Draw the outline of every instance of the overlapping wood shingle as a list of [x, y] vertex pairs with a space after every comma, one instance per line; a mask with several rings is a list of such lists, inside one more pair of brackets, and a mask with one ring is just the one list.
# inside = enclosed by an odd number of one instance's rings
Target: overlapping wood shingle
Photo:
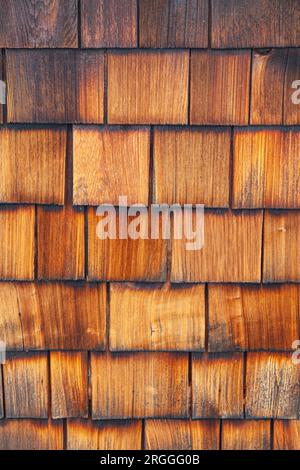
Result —
[[[0, 0], [0, 449], [55, 450], [239, 450], [300, 449], [300, 63], [300, 2], [294, 0]], [[183, 204], [190, 208], [183, 220], [192, 224], [178, 237], [177, 230]]]

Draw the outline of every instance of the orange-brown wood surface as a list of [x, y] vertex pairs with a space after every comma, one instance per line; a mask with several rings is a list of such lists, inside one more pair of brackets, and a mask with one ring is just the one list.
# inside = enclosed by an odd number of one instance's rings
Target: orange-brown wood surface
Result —
[[222, 427], [222, 450], [270, 450], [271, 446], [271, 428], [270, 421], [266, 420], [224, 420]]
[[33, 451], [40, 450], [62, 450], [64, 445], [63, 442], [63, 425], [62, 420], [57, 420], [23, 419], [9, 419], [5, 420], [0, 420], [0, 450], [29, 450]]
[[251, 54], [249, 50], [241, 51], [228, 51], [224, 52], [209, 50], [198, 50], [191, 53], [190, 124], [219, 124], [244, 125], [248, 124], [249, 108], [250, 64], [251, 58]]
[[186, 124], [188, 119], [188, 91], [189, 55], [187, 51], [165, 51], [161, 52], [151, 51], [132, 51], [122, 54], [118, 52], [108, 52], [108, 122], [112, 124]]
[[0, 137], [1, 141], [0, 154], [0, 202], [55, 204], [64, 204], [65, 161], [66, 155], [66, 132], [64, 128], [22, 126], [14, 127], [6, 127], [0, 128]]
[[50, 357], [51, 398], [51, 404], [52, 416], [54, 419], [61, 418], [67, 418], [88, 417], [88, 358], [86, 352], [71, 352], [51, 352]]
[[48, 360], [47, 353], [27, 352], [23, 353], [10, 353], [7, 358], [3, 368], [4, 398], [5, 396], [5, 413], [7, 418], [47, 418], [48, 414], [49, 383], [48, 380]]
[[137, 47], [137, 0], [81, 0], [81, 31], [82, 45], [84, 48], [125, 47]]
[[202, 48], [208, 46], [208, 0], [143, 0], [139, 0], [139, 7], [140, 35], [140, 47], [181, 47]]
[[274, 450], [300, 450], [300, 421], [294, 420], [274, 420]]
[[108, 421], [84, 420], [68, 420], [67, 429], [67, 450], [140, 450], [142, 441], [142, 425], [141, 421], [125, 420], [120, 421], [116, 420]]
[[284, 108], [283, 123], [286, 125], [293, 125], [300, 124], [299, 87], [300, 59], [300, 48], [294, 49], [289, 49], [285, 79], [284, 98]]
[[145, 421], [145, 433], [146, 449], [153, 450], [163, 450], [167, 449], [172, 450], [218, 450], [219, 446], [219, 435], [220, 425], [218, 420], [195, 420], [191, 421], [185, 420], [149, 420], [151, 419]]
[[300, 133], [298, 129], [290, 128], [253, 128], [245, 128], [234, 131], [233, 192], [233, 206], [237, 208], [256, 208], [260, 207], [283, 208], [300, 208], [300, 184], [299, 180], [300, 164], [298, 157], [300, 149]]
[[251, 286], [231, 285], [210, 285], [208, 293], [208, 304], [209, 308], [208, 321], [208, 346], [210, 351], [259, 350], [291, 350], [293, 341], [298, 337], [300, 326], [299, 293], [299, 287], [295, 285], [271, 286], [264, 287], [259, 285]]
[[[206, 211], [204, 217], [204, 247], [200, 250], [186, 250], [186, 243], [190, 241], [186, 238], [172, 240], [172, 266], [171, 279], [175, 282], [192, 282], [196, 281], [203, 282], [260, 282], [261, 258], [262, 223], [262, 211]], [[195, 228], [197, 221], [194, 213]]]
[[154, 202], [171, 204], [203, 204], [209, 207], [229, 207], [229, 201], [230, 142], [230, 129], [213, 128], [209, 129], [203, 128], [193, 128], [184, 130], [157, 128], [154, 133]]
[[243, 418], [243, 356], [240, 352], [230, 354], [194, 354], [192, 360], [193, 401], [192, 405], [193, 413], [193, 418]]
[[108, 203], [115, 205], [119, 205], [119, 196], [126, 195], [128, 204], [148, 204], [149, 184], [149, 171], [150, 145], [149, 130], [145, 128], [127, 129], [95, 127], [82, 127], [74, 128], [73, 145], [74, 156], [73, 161], [73, 203], [81, 205], [96, 205]]
[[122, 354], [92, 353], [91, 362], [92, 396], [92, 419], [158, 417], [167, 416], [172, 418], [187, 417], [189, 404], [188, 381], [188, 355], [183, 353], [136, 353]]
[[8, 106], [8, 122], [66, 123], [70, 122], [97, 123], [103, 122], [104, 78], [104, 57], [102, 51], [55, 50], [9, 50], [7, 56]]
[[139, 350], [181, 350], [185, 351], [192, 350], [203, 350], [205, 346], [205, 298], [204, 285], [192, 285], [188, 287], [163, 285], [139, 284], [121, 284], [112, 283], [110, 293], [110, 349], [114, 351]]
[[74, 48], [78, 46], [77, 37], [77, 14], [78, 0], [9, 0], [0, 0], [0, 7], [1, 14], [0, 23], [0, 48], [31, 48], [35, 47], [70, 48]]

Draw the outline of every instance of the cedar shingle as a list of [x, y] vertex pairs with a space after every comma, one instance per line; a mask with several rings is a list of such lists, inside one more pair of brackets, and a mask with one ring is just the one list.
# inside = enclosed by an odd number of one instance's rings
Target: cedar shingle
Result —
[[292, 420], [274, 420], [274, 450], [300, 450], [300, 421]]
[[136, 47], [137, 43], [137, 0], [81, 0], [81, 28], [82, 46], [90, 48], [97, 47], [101, 48], [120, 47]]
[[188, 413], [188, 355], [176, 353], [140, 353], [120, 354], [92, 353], [91, 360], [92, 406], [92, 419], [101, 419], [155, 417], [187, 417]]
[[72, 420], [69, 420], [67, 426], [67, 449], [72, 450], [141, 450], [142, 434], [142, 425], [141, 421], [126, 420], [118, 421]]
[[34, 276], [34, 260], [35, 242], [34, 238], [35, 218], [35, 211], [34, 206], [13, 206], [9, 207], [2, 206], [0, 209], [0, 224], [1, 228], [0, 243], [0, 279], [8, 279], [31, 280]]
[[82, 417], [88, 418], [88, 373], [87, 352], [50, 352], [51, 398], [52, 418]]
[[288, 51], [280, 49], [275, 49], [268, 51], [257, 51], [253, 53], [251, 90], [251, 108], [250, 121], [252, 125], [269, 124], [282, 124], [283, 112], [283, 98], [285, 74]]
[[36, 50], [24, 51], [12, 50], [7, 52], [8, 109], [8, 122], [65, 123], [99, 123], [103, 122], [104, 72], [104, 56], [102, 51], [62, 50]]
[[243, 355], [240, 353], [232, 354], [194, 354], [192, 360], [193, 414], [193, 418], [236, 418], [243, 417]]
[[110, 299], [110, 349], [115, 351], [136, 350], [181, 350], [185, 351], [192, 350], [203, 350], [205, 345], [205, 294], [203, 285], [197, 285], [176, 287], [167, 285], [159, 286], [143, 284], [138, 285], [132, 284], [111, 284]]
[[248, 353], [247, 357], [246, 380], [246, 418], [267, 418], [271, 417], [278, 418], [292, 418], [299, 419], [300, 399], [300, 369], [292, 363], [292, 353]]
[[190, 97], [191, 101], [190, 116], [190, 120], [191, 124], [236, 125], [244, 125], [248, 124], [249, 108], [250, 65], [251, 55], [250, 51], [214, 51], [210, 50], [202, 51], [198, 50], [191, 53], [191, 92]]
[[211, 207], [229, 207], [229, 176], [230, 154], [230, 138], [231, 134], [229, 129], [186, 129], [184, 130], [159, 128], [154, 131], [154, 202], [172, 204], [176, 203], [183, 204], [204, 204]]
[[106, 311], [106, 286], [102, 284], [91, 284], [37, 283], [8, 283], [0, 282], [0, 337], [6, 344], [8, 350], [31, 349], [103, 349], [105, 345]]
[[191, 421], [185, 420], [146, 420], [145, 425], [145, 435], [146, 449], [155, 450], [218, 450], [219, 444], [219, 421], [215, 420], [195, 420]]
[[254, 0], [250, 2], [247, 0], [212, 0], [212, 47], [218, 48], [253, 47], [269, 47], [300, 46], [300, 34], [298, 26], [300, 21], [300, 3], [296, 0]]
[[177, 47], [204, 48], [208, 46], [208, 0], [151, 0], [139, 0], [139, 15], [140, 47]]
[[270, 421], [265, 421], [261, 420], [257, 421], [253, 420], [224, 420], [222, 427], [222, 450], [271, 450], [271, 430]]
[[38, 47], [43, 48], [47, 47], [56, 48], [65, 47], [74, 48], [78, 46], [77, 35], [77, 14], [78, 0], [20, 0], [0, 0], [0, 9], [1, 13], [0, 22], [0, 48], [29, 48]]
[[21, 320], [20, 309], [18, 301], [18, 296], [17, 285], [11, 282], [6, 283], [2, 282], [0, 284], [0, 337], [2, 342], [4, 340], [7, 350], [23, 350], [23, 330]]
[[188, 91], [189, 57], [188, 51], [135, 51], [121, 52], [108, 52], [108, 122], [112, 124], [186, 124], [188, 117]]
[[3, 376], [5, 400], [5, 407], [6, 417], [11, 418], [48, 418], [48, 361], [46, 353], [39, 353], [31, 352], [29, 353], [21, 353], [9, 354], [3, 367]]
[[[175, 282], [260, 282], [262, 223], [262, 211], [206, 211], [204, 217], [204, 247], [199, 250], [186, 250], [187, 239], [173, 239], [172, 244], [172, 265], [171, 280]], [[195, 223], [196, 216], [194, 212], [193, 217]]]
[[1, 420], [4, 416], [4, 411], [3, 394], [3, 388], [2, 379], [1, 377], [0, 384], [0, 423], [1, 421]]
[[300, 329], [299, 290], [298, 286], [290, 285], [264, 287], [260, 286], [209, 285], [208, 296], [209, 313], [208, 317], [209, 341], [209, 351], [259, 350], [291, 350], [293, 341], [298, 337]]
[[[102, 221], [102, 225], [106, 226], [104, 222], [107, 217], [97, 216], [95, 208], [88, 208], [88, 274], [90, 280], [133, 281], [164, 281], [166, 277], [167, 247], [167, 240], [162, 240], [160, 228], [160, 238], [156, 239], [150, 239], [150, 233], [148, 239], [133, 239], [129, 237], [126, 239], [119, 239], [119, 216], [117, 212], [116, 226], [117, 239], [99, 239], [96, 232], [99, 232], [97, 225]], [[151, 223], [147, 214], [141, 213], [140, 220], [142, 226], [148, 224], [149, 232]], [[128, 223], [128, 227], [136, 219], [125, 215], [125, 219]], [[121, 227], [125, 226], [122, 222]]]
[[84, 213], [82, 208], [74, 208], [68, 205], [61, 208], [54, 207], [50, 208], [39, 207], [37, 215], [38, 233], [37, 232], [38, 254], [38, 259], [37, 266], [39, 279], [82, 279], [84, 275]]
[[1, 146], [0, 149], [0, 202], [55, 204], [64, 204], [64, 198], [65, 163], [66, 151], [66, 132], [65, 128], [54, 128], [38, 127], [19, 126], [15, 127], [4, 127], [0, 129]]
[[300, 165], [299, 155], [300, 149], [300, 130], [292, 128], [269, 129], [249, 128], [235, 130], [234, 135], [233, 191], [233, 207], [238, 208], [256, 208], [260, 207], [281, 208], [295, 208], [300, 207], [300, 183], [299, 179]]
[[[13, 311], [15, 316], [20, 311], [22, 321], [24, 340], [25, 349], [64, 349], [68, 350], [77, 349], [103, 349], [105, 345], [106, 317], [106, 286], [102, 284], [79, 284], [53, 283], [23, 284], [17, 284], [17, 292], [18, 296], [16, 300], [19, 310]], [[0, 293], [4, 286], [0, 285]]]
[[[3, 65], [2, 54], [0, 54], [0, 79], [2, 82], [3, 78]], [[0, 123], [3, 123], [3, 115], [4, 107], [5, 105], [1, 103], [2, 100], [0, 100], [0, 119]], [[0, 90], [1, 92], [1, 97], [2, 99], [3, 88], [2, 90], [3, 85], [3, 83]]]
[[119, 205], [119, 196], [127, 195], [129, 205], [137, 203], [147, 205], [149, 189], [149, 169], [150, 141], [148, 129], [131, 129], [96, 127], [85, 127], [75, 127], [73, 137], [73, 147], [74, 151], [73, 164], [74, 173], [73, 180], [73, 204], [90, 205], [95, 205], [107, 203]]
[[63, 450], [63, 424], [61, 420], [51, 421], [34, 419], [35, 420], [25, 419], [8, 419], [4, 420], [0, 420], [0, 450], [31, 450], [35, 451], [40, 450]]
[[284, 96], [284, 112], [283, 123], [287, 125], [291, 125], [300, 124], [300, 94], [299, 90], [300, 84], [299, 82], [300, 78], [300, 49], [289, 49], [288, 54], [288, 59], [285, 77]]
[[265, 215], [264, 230], [264, 251], [263, 278], [264, 282], [300, 281], [300, 252], [299, 248], [300, 240], [300, 211], [266, 211]]

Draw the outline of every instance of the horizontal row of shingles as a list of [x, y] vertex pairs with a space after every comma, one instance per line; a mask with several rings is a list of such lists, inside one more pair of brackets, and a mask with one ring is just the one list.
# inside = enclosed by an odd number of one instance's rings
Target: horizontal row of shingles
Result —
[[47, 418], [50, 404], [52, 418], [80, 417], [87, 418], [89, 413], [89, 397], [91, 401], [91, 413], [93, 419], [124, 419], [152, 417], [188, 418], [191, 410], [192, 418], [222, 418], [226, 419], [259, 418], [278, 418], [299, 419], [300, 391], [300, 369], [292, 362], [292, 353], [282, 352], [248, 352], [245, 356], [240, 352], [219, 354], [195, 353], [192, 356], [191, 382], [189, 383], [189, 353], [148, 352], [120, 353], [92, 352], [89, 364], [88, 352], [61, 352], [43, 352], [9, 353], [3, 366], [3, 412], [7, 418]]
[[[79, 419], [69, 419], [66, 426], [66, 449], [77, 450], [138, 450], [142, 448], [152, 450], [216, 450], [220, 448], [226, 450], [270, 450], [299, 450], [300, 426], [300, 421], [292, 420], [274, 420], [273, 431], [269, 420], [225, 420], [221, 422], [217, 420], [176, 420], [150, 419], [145, 421], [144, 436], [142, 430], [142, 421], [94, 421]], [[60, 450], [64, 448], [64, 429], [62, 421], [19, 419], [8, 419], [0, 422], [0, 448], [4, 450], [15, 450], [19, 449], [32, 450]]]
[[[282, 50], [272, 50], [266, 53], [254, 52], [251, 71], [251, 50], [224, 51], [192, 51], [190, 58], [188, 51], [117, 51], [107, 52], [107, 95], [105, 91], [105, 63], [103, 51], [64, 50], [6, 50], [6, 77], [8, 89], [7, 104], [7, 122], [64, 123], [102, 123], [106, 121], [111, 124], [171, 124], [242, 125], [255, 124], [300, 124], [299, 92], [292, 85], [299, 78], [300, 64], [300, 49]], [[250, 87], [252, 97], [250, 101]]]
[[[73, 153], [73, 185], [69, 174], [70, 198], [75, 205], [120, 204], [119, 196], [126, 196], [128, 204], [146, 205], [150, 203], [169, 204], [201, 204], [213, 208], [271, 208], [300, 209], [300, 158], [300, 128], [235, 128], [232, 135], [230, 128], [154, 128], [153, 132], [148, 128], [109, 126], [100, 127], [90, 126], [75, 126], [69, 137], [73, 139], [73, 148], [67, 149], [67, 132], [65, 127], [18, 126], [0, 126], [1, 147], [0, 152], [0, 203], [65, 204], [65, 179], [67, 154]], [[150, 152], [153, 156], [153, 182], [150, 176]], [[149, 185], [153, 186], [153, 200], [149, 201]], [[150, 143], [153, 134], [152, 150]]]
[[[37, 279], [68, 280], [80, 280], [86, 277], [91, 281], [166, 281], [168, 272], [168, 249], [172, 244], [171, 271], [171, 281], [176, 282], [264, 282], [269, 283], [273, 282], [300, 281], [299, 243], [300, 211], [253, 211], [207, 210], [204, 214], [204, 245], [202, 249], [198, 249], [202, 239], [201, 230], [203, 226], [201, 217], [193, 213], [189, 219], [196, 229], [193, 235], [184, 231], [180, 239], [167, 240], [162, 238], [163, 227], [167, 228], [161, 215], [159, 238], [151, 237], [150, 231], [151, 223], [148, 215], [143, 212], [138, 216], [139, 226], [130, 216], [127, 220], [128, 228], [134, 223], [133, 234], [139, 238], [125, 237], [119, 233], [119, 219], [116, 213], [116, 233], [111, 233], [112, 238], [103, 239], [101, 230], [107, 231], [107, 217], [96, 214], [96, 209], [88, 208], [86, 222], [87, 236], [85, 230], [84, 212], [68, 206], [60, 209], [39, 207], [36, 214], [35, 206], [1, 206], [0, 211], [1, 235], [0, 251], [2, 262], [0, 268], [0, 278], [4, 280], [33, 280], [36, 272]], [[140, 238], [139, 225], [144, 235]], [[186, 249], [192, 244], [194, 249]], [[35, 267], [35, 253], [37, 257], [37, 262]]]
[[[236, 47], [300, 46], [300, 37], [298, 26], [300, 19], [300, 9], [298, 0], [254, 0], [250, 3], [246, 0], [211, 0], [211, 32], [209, 28], [209, 0], [82, 0], [54, 1], [36, 0], [0, 0], [1, 15], [0, 28], [0, 47], [75, 47], [138, 47], [179, 47], [202, 48], [208, 47], [209, 43], [215, 48]], [[80, 41], [78, 41], [78, 28], [80, 24]]]
[[300, 287], [296, 285], [269, 286], [209, 285], [207, 295], [203, 284], [184, 285], [111, 283], [108, 297], [105, 284], [83, 283], [76, 284], [66, 283], [23, 283], [1, 282], [0, 287], [0, 339], [5, 342], [7, 350], [35, 349], [40, 350], [104, 350], [107, 346], [112, 351], [204, 351], [206, 347], [211, 352], [259, 350], [292, 350], [300, 334]]

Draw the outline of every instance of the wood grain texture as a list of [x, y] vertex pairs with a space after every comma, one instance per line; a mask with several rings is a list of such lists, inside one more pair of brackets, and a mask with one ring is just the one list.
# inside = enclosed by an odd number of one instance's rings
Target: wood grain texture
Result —
[[0, 129], [0, 137], [1, 141], [0, 154], [0, 201], [10, 203], [30, 203], [53, 204], [64, 204], [65, 159], [66, 157], [66, 128], [60, 128], [32, 127], [25, 126], [9, 127], [5, 126]]
[[216, 48], [255, 47], [269, 47], [300, 46], [300, 32], [297, 26], [300, 21], [300, 6], [298, 0], [255, 0], [251, 2], [247, 0], [212, 0], [212, 47]]
[[30, 419], [6, 419], [4, 420], [0, 420], [0, 450], [30, 450], [34, 451], [41, 450], [63, 450], [63, 424], [61, 420], [50, 421], [46, 420]]
[[205, 354], [193, 354], [192, 359], [192, 414], [193, 418], [243, 418], [243, 356], [241, 353], [225, 354]]
[[23, 353], [11, 353], [7, 356], [5, 364], [3, 366], [3, 376], [5, 400], [5, 410], [7, 418], [48, 418], [48, 396], [49, 392], [48, 375], [48, 362], [47, 353], [27, 352]]
[[189, 57], [188, 51], [130, 51], [126, 52], [108, 52], [108, 123], [115, 124], [186, 124], [188, 119], [188, 91]]
[[110, 421], [80, 420], [68, 420], [67, 429], [67, 449], [72, 450], [141, 450], [142, 434], [142, 425], [141, 421], [126, 420], [118, 421], [114, 420]]
[[233, 184], [233, 208], [258, 208], [262, 207], [275, 208], [300, 208], [300, 183], [299, 179], [300, 165], [299, 157], [300, 147], [300, 131], [296, 128], [251, 128], [235, 129], [234, 134]]
[[293, 341], [297, 338], [300, 330], [299, 287], [295, 285], [261, 286], [217, 285], [209, 285], [208, 294], [209, 313], [208, 318], [208, 343], [210, 351], [259, 350], [291, 350]]
[[262, 50], [253, 52], [251, 89], [251, 103], [250, 122], [252, 125], [271, 124], [282, 124], [283, 114], [283, 103], [284, 83], [288, 52], [288, 49], [272, 49], [268, 51]]
[[[3, 63], [2, 54], [0, 54], [0, 80], [4, 81], [3, 80]], [[0, 102], [0, 123], [3, 123], [3, 119], [4, 109], [5, 104], [1, 104]], [[6, 99], [6, 95], [5, 93], [5, 97]]]
[[54, 419], [61, 418], [77, 418], [81, 417], [88, 418], [88, 361], [87, 352], [74, 352], [65, 351], [61, 352], [50, 352], [50, 369], [51, 391], [51, 404], [52, 416]]
[[265, 215], [264, 232], [264, 251], [263, 278], [264, 282], [271, 282], [300, 281], [300, 253], [298, 248], [300, 243], [300, 211], [266, 211]]
[[4, 341], [6, 345], [6, 350], [13, 350], [15, 351], [23, 349], [23, 330], [18, 300], [17, 284], [10, 282], [6, 283], [1, 281], [0, 286], [0, 335], [1, 341]]
[[136, 353], [124, 354], [92, 353], [91, 360], [92, 406], [92, 419], [134, 418], [151, 417], [166, 417], [181, 418], [188, 416], [188, 355], [176, 353]]
[[90, 48], [96, 47], [103, 48], [117, 47], [128, 48], [137, 46], [137, 0], [81, 0], [81, 28], [82, 46]]
[[292, 420], [274, 420], [274, 450], [300, 450], [300, 421]]
[[0, 9], [1, 13], [0, 24], [0, 47], [3, 48], [69, 48], [75, 48], [78, 46], [77, 35], [77, 16], [78, 0], [0, 0]]
[[2, 280], [6, 279], [31, 280], [34, 276], [34, 263], [35, 241], [34, 237], [35, 217], [35, 211], [34, 206], [1, 206], [0, 211], [0, 224], [1, 228], [0, 243], [0, 277]]
[[251, 54], [249, 50], [239, 51], [215, 51], [211, 50], [201, 51], [191, 51], [191, 65], [190, 120], [191, 124], [236, 125], [244, 125], [248, 124], [249, 104], [250, 68]]
[[271, 450], [271, 430], [270, 421], [266, 420], [224, 420], [222, 427], [222, 450]]
[[38, 228], [37, 233], [38, 255], [37, 267], [38, 273], [38, 279], [50, 279], [54, 280], [67, 279], [83, 279], [84, 275], [84, 264], [85, 260], [84, 249], [84, 213], [82, 208], [74, 208], [68, 204], [62, 208], [53, 207], [49, 208], [38, 207], [37, 220]]
[[12, 50], [7, 52], [6, 60], [7, 68], [8, 94], [7, 116], [8, 122], [65, 123], [102, 123], [104, 110], [104, 56], [102, 51], [62, 50], [34, 50], [26, 51]]
[[[117, 213], [116, 224], [116, 239], [109, 238], [103, 239], [98, 238], [97, 232], [101, 234], [101, 227], [97, 227], [98, 222], [106, 227], [105, 216], [97, 216], [95, 208], [88, 208], [88, 274], [89, 280], [132, 281], [164, 281], [166, 277], [167, 247], [167, 240], [162, 239], [161, 227], [162, 223], [160, 218], [159, 239], [141, 238], [135, 239], [131, 238], [123, 239], [119, 238], [119, 227], [125, 228], [126, 220], [129, 228], [137, 217], [126, 216], [127, 211], [120, 225], [119, 213]], [[141, 234], [145, 233], [149, 235], [151, 224], [147, 214], [142, 213], [139, 219], [141, 228]]]
[[73, 203], [81, 205], [96, 205], [108, 203], [119, 206], [119, 196], [126, 195], [129, 205], [138, 203], [148, 205], [149, 181], [150, 137], [148, 128], [134, 128], [86, 127], [82, 126], [74, 128], [73, 141]]
[[176, 287], [168, 285], [153, 286], [148, 284], [118, 284], [112, 283], [110, 290], [110, 349], [114, 351], [139, 350], [172, 350], [177, 351], [204, 350], [205, 344], [205, 298], [204, 285], [197, 285]]
[[292, 361], [292, 357], [291, 353], [247, 353], [246, 394], [246, 409], [245, 407], [246, 418], [267, 418], [272, 417], [276, 418], [299, 419], [300, 399], [300, 369]]
[[150, 419], [145, 421], [145, 448], [151, 450], [218, 450], [219, 444], [219, 433], [220, 429], [219, 421], [215, 420], [195, 420], [191, 421], [187, 420], [152, 420]]
[[209, 129], [192, 128], [183, 130], [166, 128], [157, 128], [154, 132], [154, 202], [172, 204], [204, 204], [211, 207], [229, 207], [229, 177], [230, 155], [230, 142], [231, 134], [229, 129], [224, 130], [219, 128]]
[[[106, 286], [102, 284], [87, 284], [49, 283], [27, 284], [19, 283], [14, 290], [14, 285], [9, 286], [0, 284], [0, 296], [5, 288], [4, 295], [3, 310], [7, 309], [9, 318], [14, 315], [16, 328], [18, 324], [16, 316], [19, 312], [21, 322], [25, 349], [45, 349], [88, 350], [92, 349], [101, 350], [105, 348], [106, 316]], [[20, 346], [20, 331], [12, 332], [7, 326], [7, 334], [12, 346], [16, 343]], [[8, 304], [8, 296], [10, 292], [12, 305]]]
[[175, 47], [206, 48], [208, 45], [208, 0], [154, 0], [150, 1], [146, 0], [139, 0], [139, 13], [140, 17], [139, 21], [140, 43], [140, 47]]
[[299, 101], [300, 97], [299, 90], [300, 64], [300, 49], [289, 49], [288, 54], [287, 68], [286, 69], [284, 91], [284, 108], [283, 123], [286, 125], [293, 125], [300, 124], [300, 105]]
[[[184, 236], [182, 240], [172, 239], [172, 261], [171, 280], [175, 282], [260, 282], [262, 223], [262, 211], [206, 211], [204, 217], [204, 247], [199, 250], [186, 250], [187, 240]], [[193, 212], [194, 231], [199, 222], [196, 224], [196, 216]]]
[[4, 399], [3, 395], [4, 397], [3, 386], [2, 380], [1, 378], [0, 385], [0, 421], [3, 417], [4, 419]]

